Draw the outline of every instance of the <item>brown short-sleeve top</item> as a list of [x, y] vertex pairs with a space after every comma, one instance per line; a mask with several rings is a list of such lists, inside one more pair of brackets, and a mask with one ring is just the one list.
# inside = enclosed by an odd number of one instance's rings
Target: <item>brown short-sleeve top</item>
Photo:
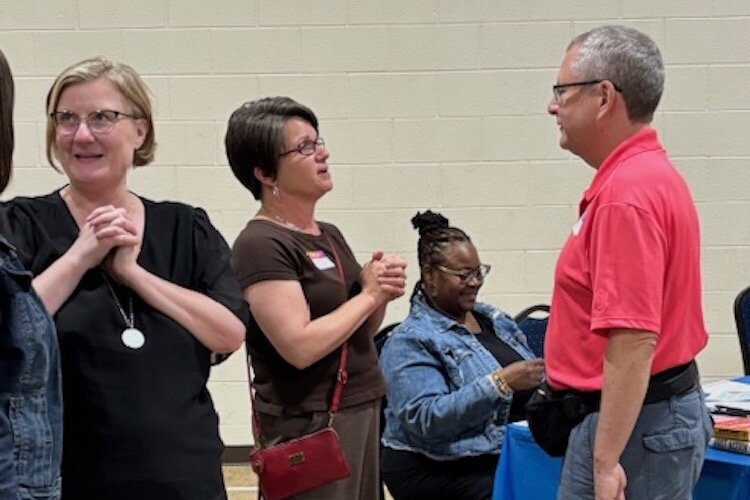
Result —
[[[331, 224], [319, 223], [321, 235], [312, 235], [292, 230], [262, 219], [252, 219], [233, 243], [231, 265], [242, 289], [259, 282], [270, 280], [295, 280], [299, 282], [310, 309], [311, 319], [326, 315], [360, 292], [359, 275], [361, 268], [339, 230]], [[339, 361], [340, 349], [336, 350], [307, 368], [300, 370], [284, 360], [273, 347], [251, 315], [246, 344], [254, 374], [253, 386], [256, 392], [255, 407], [257, 411], [281, 416], [282, 410], [288, 414], [327, 410]], [[349, 338], [348, 381], [343, 392], [341, 407], [345, 408], [377, 399], [385, 394], [385, 383], [378, 366], [377, 355], [371, 336], [361, 328]], [[343, 267], [345, 283], [342, 287], [336, 256]]]

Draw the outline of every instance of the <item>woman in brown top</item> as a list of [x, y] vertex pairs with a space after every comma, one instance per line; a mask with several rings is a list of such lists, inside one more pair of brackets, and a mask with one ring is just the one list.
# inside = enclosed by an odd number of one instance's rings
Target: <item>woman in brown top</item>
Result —
[[315, 220], [315, 203], [333, 187], [328, 165], [329, 152], [318, 132], [318, 121], [312, 110], [286, 97], [272, 97], [242, 104], [230, 117], [226, 139], [227, 158], [235, 175], [262, 205], [234, 243], [231, 264], [250, 306], [251, 320], [247, 338], [247, 347], [254, 374], [255, 404], [263, 446], [276, 444], [324, 427], [342, 345], [348, 341], [348, 382], [344, 389], [341, 406], [334, 423], [353, 473], [350, 477], [307, 492], [296, 498], [345, 499], [373, 499], [379, 495], [378, 443], [380, 398], [386, 393], [372, 338], [382, 320], [387, 302], [404, 294], [405, 260], [376, 250], [370, 261], [361, 268], [337, 227]]

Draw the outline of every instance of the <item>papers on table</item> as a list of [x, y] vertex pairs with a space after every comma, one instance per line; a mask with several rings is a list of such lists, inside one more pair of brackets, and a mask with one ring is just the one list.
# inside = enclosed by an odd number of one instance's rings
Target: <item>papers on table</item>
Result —
[[718, 405], [747, 410], [750, 410], [750, 384], [742, 383], [730, 380], [722, 380], [703, 385], [703, 389], [706, 396], [706, 402], [708, 407], [713, 409]]

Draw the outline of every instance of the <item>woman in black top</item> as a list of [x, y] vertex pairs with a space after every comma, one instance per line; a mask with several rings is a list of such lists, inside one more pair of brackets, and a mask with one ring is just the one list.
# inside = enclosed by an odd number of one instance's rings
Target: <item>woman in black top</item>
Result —
[[61, 349], [65, 409], [64, 414], [63, 499], [225, 499], [220, 461], [222, 446], [218, 433], [218, 421], [207, 387], [211, 352], [230, 353], [241, 345], [245, 331], [246, 307], [230, 270], [228, 247], [202, 210], [176, 203], [156, 203], [139, 197], [126, 188], [129, 168], [151, 162], [155, 147], [151, 104], [146, 86], [132, 68], [97, 57], [69, 67], [56, 79], [48, 95], [47, 154], [53, 167], [58, 160], [70, 183], [47, 196], [14, 199], [3, 207], [3, 216], [13, 231], [21, 260], [36, 276], [32, 284], [56, 322]]

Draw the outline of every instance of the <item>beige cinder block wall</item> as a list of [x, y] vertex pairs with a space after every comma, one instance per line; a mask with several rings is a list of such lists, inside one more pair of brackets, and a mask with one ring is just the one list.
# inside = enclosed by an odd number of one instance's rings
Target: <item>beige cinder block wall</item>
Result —
[[[329, 146], [336, 189], [320, 202], [319, 218], [338, 223], [363, 261], [375, 247], [404, 254], [412, 264], [410, 284], [414, 284], [416, 235], [408, 221], [418, 209], [437, 208], [472, 235], [484, 261], [494, 265], [481, 297], [513, 313], [530, 303], [549, 300], [554, 259], [575, 217], [577, 200], [594, 171], [557, 148], [557, 130], [545, 111], [565, 45], [574, 35], [602, 22], [628, 23], [650, 34], [660, 45], [667, 65], [667, 88], [655, 123], [670, 153], [692, 187], [702, 218], [706, 318], [712, 337], [699, 362], [705, 378], [740, 374], [741, 362], [730, 308], [735, 294], [750, 283], [750, 118], [750, 3], [744, 0], [697, 0], [689, 2], [634, 0], [567, 1], [485, 0], [211, 0], [0, 0], [0, 46], [9, 58], [18, 81], [16, 174], [6, 196], [47, 193], [65, 181], [46, 165], [43, 150], [43, 100], [53, 77], [69, 64], [98, 53], [129, 63], [145, 76], [157, 100], [157, 162], [131, 173], [131, 188], [150, 198], [179, 200], [204, 207], [230, 243], [258, 205], [231, 177], [222, 148], [227, 115], [243, 101], [265, 95], [287, 94], [311, 106], [321, 117], [321, 131]], [[251, 442], [244, 356], [240, 352], [212, 373], [211, 389], [221, 416], [221, 432], [228, 445], [239, 445]], [[391, 306], [386, 322], [402, 319], [409, 308], [406, 297]]]

